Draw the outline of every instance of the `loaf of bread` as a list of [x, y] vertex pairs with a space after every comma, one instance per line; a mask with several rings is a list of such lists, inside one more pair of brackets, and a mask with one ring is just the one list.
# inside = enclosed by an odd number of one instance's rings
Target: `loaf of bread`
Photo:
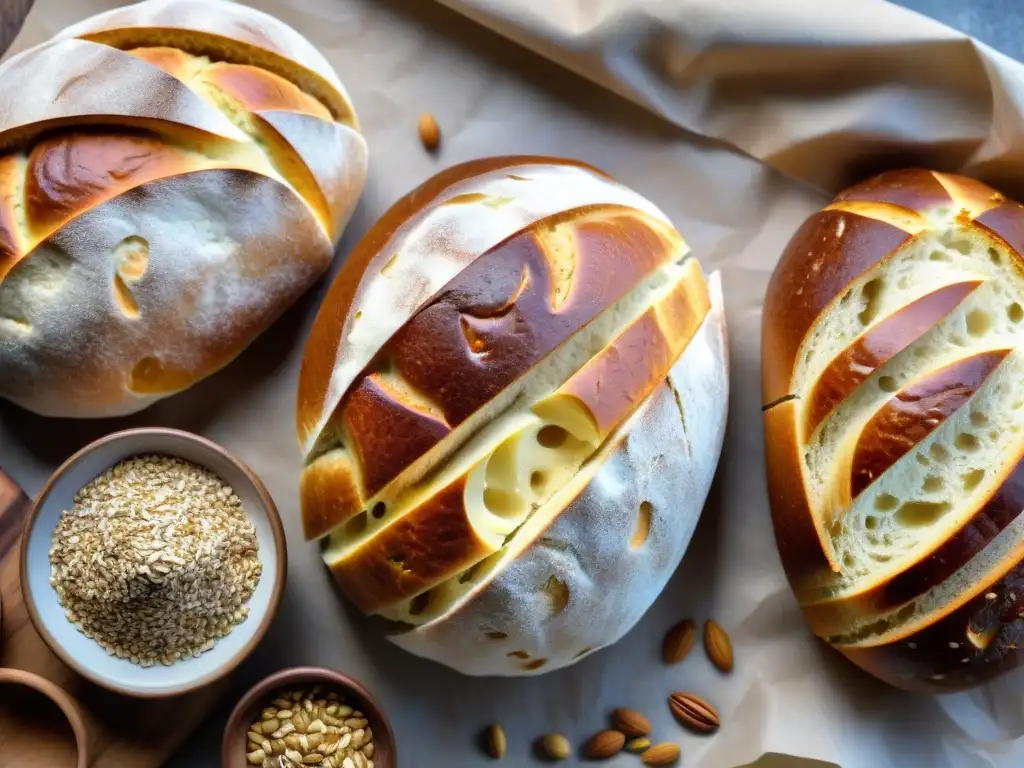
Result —
[[151, 0], [97, 15], [0, 65], [0, 396], [41, 414], [81, 418], [128, 414], [187, 387], [230, 362], [323, 273], [332, 261], [334, 246], [360, 194], [365, 177], [366, 146], [345, 90], [324, 57], [295, 31], [270, 16], [225, 0]]
[[727, 360], [723, 308], [717, 274], [709, 282], [664, 214], [644, 198], [591, 167], [549, 158], [509, 157], [475, 161], [442, 173], [397, 203], [356, 247], [329, 291], [311, 332], [301, 373], [297, 418], [306, 464], [301, 485], [303, 523], [308, 538], [326, 538], [323, 557], [344, 593], [360, 610], [392, 621], [392, 639], [404, 648], [472, 675], [528, 675], [563, 667], [621, 637], [652, 604], [683, 556], [706, 497], [721, 449], [727, 406]]
[[786, 573], [813, 631], [867, 671], [900, 688], [946, 692], [977, 685], [1019, 664], [1024, 633], [1024, 464], [1024, 397], [1022, 356], [1017, 350], [1024, 327], [1024, 208], [985, 185], [967, 178], [919, 169], [886, 173], [845, 191], [797, 232], [780, 260], [767, 291], [763, 320], [763, 388], [767, 471], [776, 538]]

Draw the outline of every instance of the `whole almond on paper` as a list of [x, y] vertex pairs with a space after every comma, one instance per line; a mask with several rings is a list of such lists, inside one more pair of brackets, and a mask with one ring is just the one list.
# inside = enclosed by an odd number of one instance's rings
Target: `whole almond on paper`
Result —
[[436, 118], [430, 113], [422, 113], [418, 119], [418, 131], [420, 139], [423, 145], [427, 150], [432, 152], [437, 149], [440, 141], [440, 130]]
[[675, 743], [660, 743], [651, 747], [643, 753], [641, 760], [642, 764], [648, 766], [668, 766], [673, 765], [678, 761], [680, 754], [680, 749]]
[[719, 716], [715, 708], [705, 700], [691, 693], [675, 692], [670, 695], [668, 701], [670, 709], [674, 717], [681, 723], [696, 732], [704, 734], [712, 733], [718, 729], [720, 724]]
[[634, 737], [645, 736], [651, 733], [652, 727], [648, 718], [638, 711], [626, 708], [616, 708], [611, 715], [611, 722], [614, 728], [619, 731], [627, 737]]
[[686, 619], [673, 626], [666, 634], [663, 645], [663, 659], [665, 664], [675, 664], [681, 662], [690, 652], [694, 644], [697, 632], [697, 623], [690, 619]]
[[708, 619], [705, 623], [703, 636], [706, 653], [711, 662], [721, 671], [727, 673], [732, 671], [734, 662], [731, 640], [723, 628], [713, 619]]
[[485, 734], [485, 740], [487, 752], [493, 759], [498, 760], [502, 758], [506, 751], [506, 738], [503, 730], [500, 725], [495, 723], [489, 726]]
[[563, 760], [569, 758], [572, 752], [571, 746], [567, 738], [560, 734], [548, 734], [542, 738], [541, 745], [544, 756], [551, 760]]
[[625, 736], [621, 732], [613, 730], [605, 730], [594, 735], [587, 741], [584, 747], [584, 756], [590, 759], [604, 759], [612, 757], [622, 751], [625, 743]]

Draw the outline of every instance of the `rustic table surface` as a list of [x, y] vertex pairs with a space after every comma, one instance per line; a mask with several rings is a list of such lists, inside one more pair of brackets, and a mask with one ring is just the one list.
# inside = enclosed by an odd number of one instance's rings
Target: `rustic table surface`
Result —
[[[970, 4], [957, 0], [902, 0], [900, 4], [936, 18], [977, 38], [1018, 59], [1024, 59], [1024, 8], [1018, 0], [972, 0]], [[177, 757], [169, 763], [169, 768], [214, 768], [220, 765], [219, 742], [222, 727], [235, 697], [229, 693], [223, 704], [195, 735]], [[0, 0], [0, 53], [4, 50], [17, 33], [25, 16], [32, 5], [33, 0]], [[240, 690], [250, 682], [268, 671], [274, 660], [258, 654], [235, 675], [236, 687]]]

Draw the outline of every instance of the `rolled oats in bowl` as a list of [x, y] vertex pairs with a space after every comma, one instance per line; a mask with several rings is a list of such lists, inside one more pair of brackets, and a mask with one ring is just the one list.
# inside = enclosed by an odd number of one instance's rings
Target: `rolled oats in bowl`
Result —
[[95, 640], [110, 654], [148, 668], [157, 662], [168, 665], [206, 652], [249, 616], [248, 604], [262, 576], [258, 537], [238, 497], [229, 485], [210, 470], [178, 458], [148, 455], [121, 461], [81, 489], [61, 516], [53, 534], [50, 551], [50, 581], [67, 618], [87, 637]]

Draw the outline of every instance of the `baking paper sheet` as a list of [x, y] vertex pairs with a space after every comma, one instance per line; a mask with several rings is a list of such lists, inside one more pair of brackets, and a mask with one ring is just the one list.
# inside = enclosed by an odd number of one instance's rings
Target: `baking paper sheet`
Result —
[[[293, 426], [294, 395], [305, 335], [327, 282], [320, 284], [234, 364], [200, 385], [133, 418], [94, 422], [49, 421], [0, 403], [0, 463], [32, 494], [73, 450], [108, 432], [137, 425], [168, 425], [199, 432], [235, 451], [265, 479], [286, 520], [291, 568], [287, 593], [272, 633], [234, 680], [236, 694], [263, 673], [294, 664], [326, 664], [356, 675], [381, 697], [399, 736], [403, 768], [443, 768], [491, 764], [476, 749], [475, 733], [491, 721], [502, 722], [510, 741], [506, 765], [530, 765], [533, 739], [554, 729], [578, 743], [602, 726], [612, 706], [632, 706], [650, 715], [658, 738], [680, 742], [685, 765], [724, 768], [758, 762], [759, 768], [814, 765], [795, 756], [853, 768], [965, 768], [1024, 765], [1022, 674], [1011, 675], [975, 693], [937, 698], [904, 694], [872, 681], [810, 636], [787, 589], [772, 540], [763, 472], [758, 349], [761, 297], [775, 260], [799, 223], [842, 185], [880, 168], [916, 164], [977, 174], [1014, 195], [1024, 195], [1024, 67], [983, 45], [917, 14], [872, 0], [354, 0], [253, 0], [309, 37], [332, 61], [351, 93], [370, 146], [370, 182], [339, 250], [339, 261], [388, 204], [441, 168], [474, 157], [507, 153], [568, 155], [596, 164], [651, 198], [672, 217], [708, 270], [722, 269], [727, 301], [733, 373], [729, 431], [718, 477], [689, 554], [657, 603], [625, 639], [568, 669], [530, 680], [471, 679], [408, 655], [384, 641], [334, 595], [314, 546], [301, 540], [296, 491], [300, 462]], [[682, 617], [716, 617], [732, 634], [738, 665], [728, 678], [715, 672], [698, 651], [682, 665], [666, 669], [659, 660], [663, 631]], [[39, 0], [13, 50], [34, 44], [71, 22], [118, 4], [110, 0]], [[672, 690], [692, 690], [719, 707], [724, 727], [712, 738], [691, 737], [672, 721], [664, 700]], [[219, 766], [219, 730], [233, 701], [231, 695], [172, 765]], [[441, 124], [444, 145], [436, 159], [423, 152], [416, 135], [416, 116], [431, 111]], [[637, 765], [636, 757], [624, 755], [607, 765]]]

